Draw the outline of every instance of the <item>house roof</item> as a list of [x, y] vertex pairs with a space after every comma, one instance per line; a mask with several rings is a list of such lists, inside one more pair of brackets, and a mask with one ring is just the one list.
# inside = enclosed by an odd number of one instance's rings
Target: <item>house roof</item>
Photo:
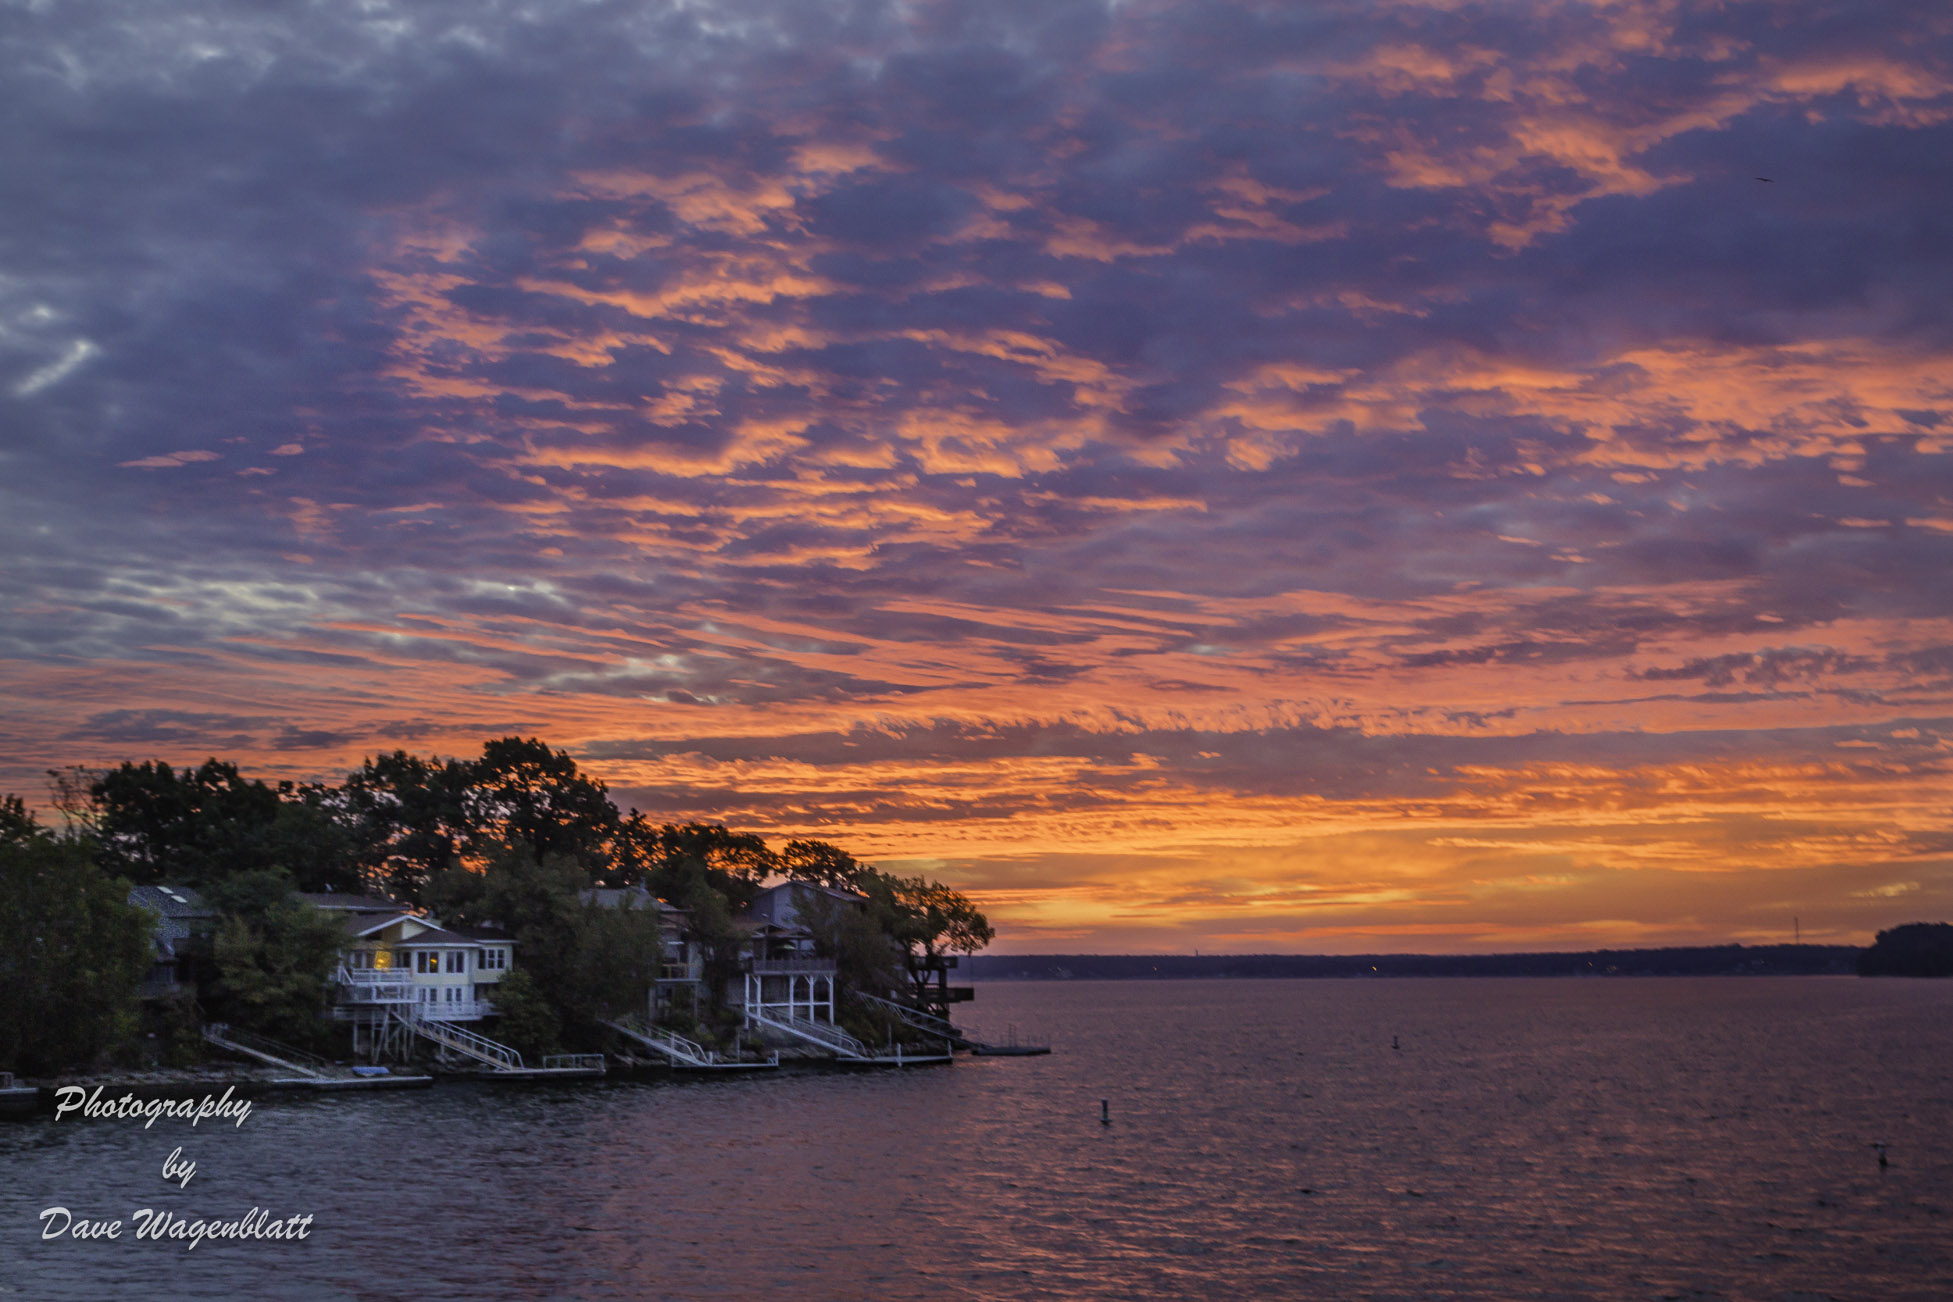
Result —
[[684, 911], [654, 896], [642, 886], [626, 887], [597, 887], [581, 889], [578, 894], [582, 902], [608, 908], [655, 908], [662, 914], [680, 913]]
[[404, 910], [397, 910], [390, 916], [383, 917], [358, 928], [354, 933], [355, 937], [364, 937], [402, 920], [419, 922], [427, 926], [433, 926], [437, 924], [427, 923], [417, 915]]
[[776, 935], [811, 935], [810, 930], [803, 926], [790, 926], [771, 922], [750, 916], [742, 916], [731, 919], [731, 924], [734, 928], [758, 935], [762, 933]]
[[186, 886], [155, 885], [133, 887], [129, 894], [129, 902], [140, 905], [169, 919], [215, 918], [218, 911], [207, 902], [193, 889]]
[[295, 892], [296, 898], [322, 909], [372, 913], [377, 912], [400, 913], [409, 911], [406, 907], [385, 897], [361, 894], [332, 892]]
[[459, 946], [473, 947], [480, 942], [467, 936], [436, 926], [431, 927], [395, 943], [402, 947]]
[[423, 930], [393, 943], [400, 947], [475, 946], [486, 943], [513, 944], [512, 938], [498, 929], [486, 927], [478, 928], [464, 927], [448, 928], [423, 915], [416, 915], [402, 911], [364, 927], [355, 933], [355, 938], [364, 938], [397, 922], [405, 920], [419, 923]]
[[759, 894], [763, 896], [785, 891], [815, 893], [854, 903], [864, 903], [869, 899], [866, 895], [852, 890], [830, 887], [816, 883], [797, 880], [786, 880], [765, 888]]

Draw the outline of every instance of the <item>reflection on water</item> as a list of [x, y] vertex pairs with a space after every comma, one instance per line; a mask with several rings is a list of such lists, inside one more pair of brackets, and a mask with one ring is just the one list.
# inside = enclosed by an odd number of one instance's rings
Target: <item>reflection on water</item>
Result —
[[[980, 992], [984, 1023], [1034, 1025], [1058, 1047], [1050, 1058], [961, 1060], [951, 1068], [721, 1080], [498, 1088], [472, 1084], [361, 1098], [261, 1098], [242, 1130], [72, 1119], [0, 1125], [0, 1287], [36, 1299], [280, 1297], [293, 1299], [824, 1298], [1656, 1297], [1942, 1299], [1953, 1295], [1953, 1100], [1948, 1043], [1953, 982], [1743, 979], [987, 983]], [[144, 1206], [229, 1218], [254, 1207], [315, 1214], [313, 1238], [300, 1244], [39, 1242], [39, 1210], [53, 1204], [112, 1219]], [[187, 1189], [162, 1183], [162, 1161], [178, 1144], [199, 1167]]]

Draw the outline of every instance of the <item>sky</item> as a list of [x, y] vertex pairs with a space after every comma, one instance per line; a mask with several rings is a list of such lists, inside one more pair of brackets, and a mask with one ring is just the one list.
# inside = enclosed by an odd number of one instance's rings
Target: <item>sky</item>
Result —
[[1876, 929], [1953, 911], [1953, 8], [1922, 3], [919, 2], [2, 0], [0, 56], [0, 788], [41, 799], [49, 766], [223, 757], [264, 778], [335, 779], [379, 751], [473, 755], [489, 736], [542, 736], [653, 818], [820, 839], [966, 890], [998, 925], [998, 952], [1441, 952], [1803, 939], [1863, 944]]

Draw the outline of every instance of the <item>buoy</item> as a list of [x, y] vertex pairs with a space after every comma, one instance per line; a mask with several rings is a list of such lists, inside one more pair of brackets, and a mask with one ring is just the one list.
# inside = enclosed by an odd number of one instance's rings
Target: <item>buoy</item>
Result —
[[1888, 1163], [1885, 1143], [1875, 1141], [1872, 1145], [1878, 1156], [1878, 1165], [1881, 1170], [1887, 1169]]
[[1393, 1035], [1392, 1046], [1393, 1050], [1399, 1050], [1400, 1048], [1397, 1036]]
[[1109, 1100], [1101, 1100], [1101, 1120], [1103, 1125], [1110, 1125], [1109, 1104]]

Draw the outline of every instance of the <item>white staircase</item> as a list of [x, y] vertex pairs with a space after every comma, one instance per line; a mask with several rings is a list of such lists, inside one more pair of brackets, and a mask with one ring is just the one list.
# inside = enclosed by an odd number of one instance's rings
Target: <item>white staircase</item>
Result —
[[605, 1025], [638, 1044], [660, 1053], [675, 1067], [702, 1070], [727, 1070], [778, 1067], [778, 1054], [765, 1062], [747, 1062], [726, 1058], [688, 1038], [666, 1029], [648, 1025], [636, 1019], [606, 1020]]
[[966, 1038], [950, 1021], [899, 1002], [866, 994], [858, 994], [854, 997], [873, 1006], [892, 1013], [900, 1020], [912, 1028], [943, 1039], [958, 1047], [966, 1047]]
[[830, 1051], [843, 1061], [877, 1062], [877, 1056], [862, 1042], [835, 1026], [800, 1017], [780, 1014], [765, 1008], [748, 1005], [747, 1018], [750, 1024], [778, 1031]]
[[435, 1021], [415, 1016], [411, 1010], [404, 1012], [396, 1010], [389, 1014], [408, 1030], [444, 1049], [475, 1060], [496, 1071], [524, 1071], [525, 1067], [520, 1053], [506, 1045], [452, 1023]]
[[256, 1034], [221, 1023], [205, 1023], [201, 1030], [202, 1039], [213, 1046], [315, 1079], [325, 1079], [329, 1074], [329, 1065], [323, 1058]]

